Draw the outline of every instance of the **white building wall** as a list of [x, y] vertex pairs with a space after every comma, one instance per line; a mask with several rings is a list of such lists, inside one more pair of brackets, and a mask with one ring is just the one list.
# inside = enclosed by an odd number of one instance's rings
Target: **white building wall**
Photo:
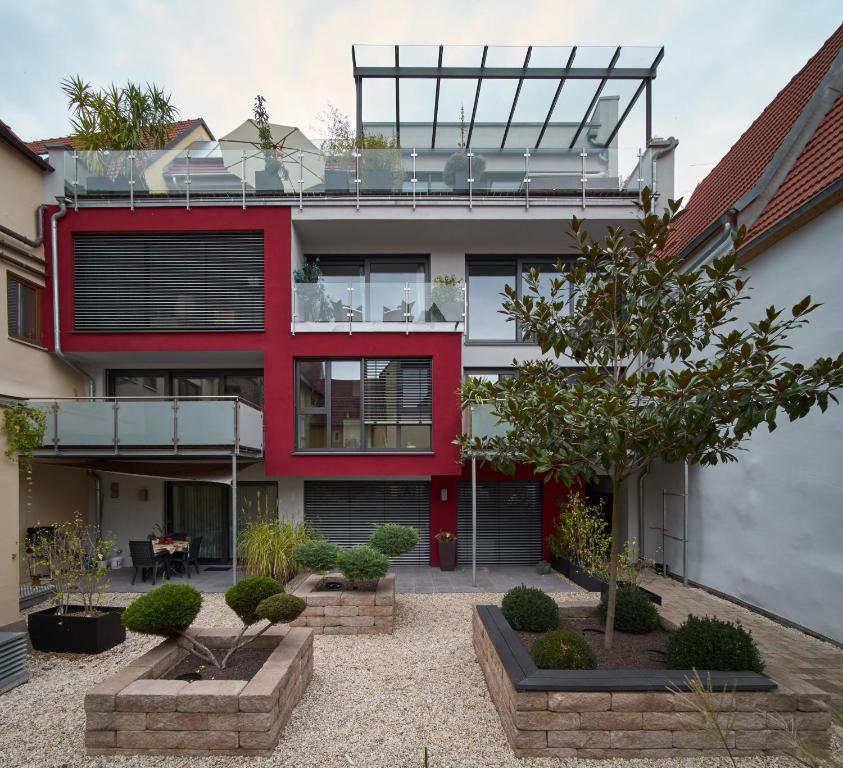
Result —
[[[843, 643], [843, 471], [843, 407], [832, 405], [826, 415], [817, 411], [792, 424], [783, 415], [773, 434], [763, 426], [748, 440], [738, 462], [710, 468], [691, 467], [689, 480], [688, 571], [689, 579]], [[843, 262], [838, 255], [843, 236], [843, 207], [837, 206], [762, 253], [747, 266], [754, 297], [737, 312], [742, 323], [763, 317], [763, 308], [771, 304], [788, 309], [807, 294], [824, 305], [809, 316], [811, 323], [789, 339], [796, 347], [787, 355], [794, 361], [811, 362], [822, 356], [835, 356], [843, 350]], [[651, 528], [661, 525], [661, 490], [682, 491], [682, 467], [656, 464], [645, 482], [645, 553], [658, 559], [659, 535]], [[671, 499], [667, 527], [676, 532], [681, 522], [681, 499]], [[674, 570], [681, 571], [681, 554], [677, 544], [667, 546], [667, 561]]]
[[[102, 525], [103, 535], [113, 542], [112, 555], [121, 548], [124, 566], [132, 565], [128, 542], [146, 540], [156, 523], [163, 526], [164, 522], [164, 482], [158, 478], [112, 473], [101, 473], [102, 483], [103, 504]], [[116, 490], [117, 497], [112, 496]]]

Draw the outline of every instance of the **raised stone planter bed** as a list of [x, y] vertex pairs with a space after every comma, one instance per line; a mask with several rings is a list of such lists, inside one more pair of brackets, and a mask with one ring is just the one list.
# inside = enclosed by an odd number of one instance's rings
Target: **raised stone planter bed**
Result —
[[[308, 576], [293, 593], [304, 600], [307, 606], [301, 617], [292, 622], [291, 626], [308, 627], [318, 634], [392, 634], [395, 602], [395, 574], [391, 573], [379, 580], [375, 590], [338, 589], [329, 591], [321, 587], [326, 577], [315, 574]], [[332, 575], [327, 578], [342, 580], [340, 575]]]
[[[688, 691], [687, 679], [693, 676], [692, 670], [538, 670], [497, 606], [477, 606], [473, 615], [473, 642], [487, 684], [512, 749], [517, 757], [565, 757], [598, 758], [708, 756], [723, 754], [722, 744], [705, 729], [703, 718], [683, 695], [670, 690]], [[791, 745], [784, 727], [793, 722], [808, 745], [828, 749], [830, 716], [819, 705], [830, 697], [797, 678], [777, 682], [753, 672], [710, 672], [713, 690], [730, 692], [716, 695], [718, 709], [731, 724], [730, 745], [736, 755], [784, 754]], [[565, 606], [570, 615], [587, 615], [593, 606]], [[700, 672], [704, 682], [708, 673]]]
[[[85, 699], [86, 721], [85, 744], [90, 755], [140, 754], [208, 756], [213, 755], [267, 755], [272, 752], [292, 712], [310, 681], [313, 669], [312, 634], [308, 629], [273, 626], [252, 643], [249, 647], [273, 649], [267, 661], [250, 680], [201, 680], [193, 682], [159, 679], [188, 653], [173, 640], [165, 641], [86, 693]], [[238, 632], [234, 629], [196, 629], [191, 631], [211, 649], [228, 647]]]

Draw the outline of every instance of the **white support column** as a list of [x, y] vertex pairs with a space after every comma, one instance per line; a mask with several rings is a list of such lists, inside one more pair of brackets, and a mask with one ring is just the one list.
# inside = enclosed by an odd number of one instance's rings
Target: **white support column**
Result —
[[477, 490], [476, 467], [476, 456], [472, 453], [471, 462], [472, 494], [472, 586], [476, 588], [476, 537], [477, 515]]
[[232, 454], [231, 475], [231, 508], [232, 530], [232, 560], [233, 584], [237, 584], [237, 500], [237, 458], [236, 454]]

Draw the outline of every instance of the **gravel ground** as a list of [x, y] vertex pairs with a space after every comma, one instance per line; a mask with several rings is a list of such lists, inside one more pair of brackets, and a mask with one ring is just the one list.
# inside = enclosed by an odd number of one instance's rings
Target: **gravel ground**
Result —
[[[314, 677], [271, 758], [85, 757], [83, 745], [84, 716], [82, 701], [85, 690], [156, 644], [156, 639], [130, 634], [125, 644], [97, 657], [32, 654], [31, 681], [0, 697], [0, 756], [5, 768], [75, 768], [79, 766], [103, 768], [211, 766], [215, 768], [273, 766], [312, 768], [398, 768], [422, 766], [424, 745], [428, 746], [431, 768], [474, 768], [546, 766], [682, 766], [697, 768], [727, 765], [715, 759], [599, 761], [515, 759], [508, 746], [471, 645], [470, 618], [473, 604], [499, 602], [500, 595], [467, 594], [399, 595], [393, 636], [316, 636]], [[237, 625], [220, 595], [207, 595], [197, 625]], [[786, 759], [739, 759], [740, 768], [795, 765]], [[109, 604], [127, 604], [135, 595], [108, 595]], [[560, 602], [583, 599], [582, 593], [560, 593], [553, 596]], [[834, 750], [840, 758], [841, 744], [838, 733]]]

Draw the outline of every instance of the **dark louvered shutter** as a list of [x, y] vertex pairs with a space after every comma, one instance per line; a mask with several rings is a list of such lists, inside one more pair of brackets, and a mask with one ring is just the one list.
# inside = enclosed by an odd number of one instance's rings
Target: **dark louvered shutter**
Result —
[[432, 420], [432, 373], [430, 360], [402, 359], [365, 359], [364, 364], [364, 419], [367, 424], [430, 424]]
[[[481, 565], [534, 565], [541, 559], [542, 537], [542, 504], [541, 483], [529, 481], [477, 482], [477, 563]], [[470, 482], [459, 482], [458, 487], [458, 557], [460, 565], [466, 567], [471, 564], [472, 542], [472, 491]]]
[[430, 512], [430, 483], [421, 481], [304, 481], [304, 520], [319, 531], [325, 538], [342, 546], [350, 547], [367, 543], [375, 524], [388, 523], [412, 526], [419, 530], [419, 543], [413, 551], [393, 560], [394, 565], [428, 565], [430, 540], [429, 522]]
[[7, 323], [8, 333], [15, 336], [20, 335], [19, 326], [19, 284], [14, 280], [7, 277]]
[[77, 331], [258, 331], [264, 328], [264, 240], [262, 232], [212, 232], [160, 233], [77, 234], [74, 238], [74, 326]]

